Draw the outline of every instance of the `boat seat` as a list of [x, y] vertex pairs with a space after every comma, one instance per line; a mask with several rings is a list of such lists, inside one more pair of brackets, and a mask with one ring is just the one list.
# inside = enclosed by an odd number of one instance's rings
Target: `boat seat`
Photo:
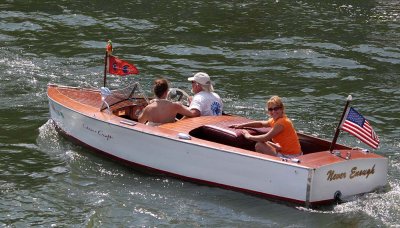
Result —
[[130, 105], [119, 107], [114, 108], [113, 113], [115, 115], [128, 119], [136, 121], [138, 121], [138, 114], [142, 111], [145, 106], [144, 105], [132, 104]]
[[[219, 143], [236, 147], [240, 148], [254, 151], [256, 142], [249, 140], [244, 137], [242, 133], [242, 129], [236, 129], [228, 127], [233, 124], [238, 124], [242, 123], [237, 121], [224, 121], [216, 123], [204, 125], [197, 130], [196, 137], [199, 137], [203, 139]], [[250, 134], [255, 135], [265, 134], [271, 130], [271, 128], [245, 128]], [[242, 122], [248, 122], [248, 120]]]

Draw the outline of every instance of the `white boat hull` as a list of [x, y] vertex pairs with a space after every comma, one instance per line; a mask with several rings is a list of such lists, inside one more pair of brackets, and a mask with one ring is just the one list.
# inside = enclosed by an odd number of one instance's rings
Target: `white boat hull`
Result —
[[[129, 165], [136, 166], [188, 180], [259, 195], [307, 205], [311, 205], [334, 201], [335, 193], [340, 192], [343, 197], [350, 196], [371, 191], [387, 184], [387, 159], [382, 157], [345, 160], [315, 167], [311, 167], [303, 164], [308, 155], [304, 155], [300, 162], [284, 161], [273, 157], [252, 152], [243, 152], [244, 150], [224, 145], [220, 146], [216, 143], [203, 143], [204, 140], [197, 139], [187, 140], [178, 138], [177, 132], [153, 130], [154, 128], [137, 123], [123, 124], [127, 120], [104, 111], [83, 111], [72, 109], [62, 102], [49, 96], [50, 115], [55, 124], [63, 133], [79, 142]], [[320, 152], [322, 156], [335, 156], [326, 151]]]

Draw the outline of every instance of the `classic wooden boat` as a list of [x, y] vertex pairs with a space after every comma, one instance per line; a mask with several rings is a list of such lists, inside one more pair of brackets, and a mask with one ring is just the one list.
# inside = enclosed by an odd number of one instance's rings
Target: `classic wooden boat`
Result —
[[[244, 139], [239, 130], [229, 128], [230, 124], [246, 122], [250, 119], [238, 116], [226, 115], [215, 117], [203, 117], [189, 118], [153, 127], [137, 122], [138, 111], [142, 110], [147, 104], [147, 98], [139, 93], [139, 86], [137, 82], [131, 87], [102, 94], [102, 90], [72, 87], [50, 84], [47, 91], [51, 119], [58, 129], [65, 135], [101, 154], [105, 155], [128, 165], [190, 181], [287, 201], [308, 206], [330, 203], [336, 200], [372, 191], [387, 184], [388, 159], [367, 150], [354, 148], [337, 144], [332, 154], [329, 150], [331, 142], [312, 136], [298, 132], [299, 139], [304, 154], [296, 159], [287, 159], [261, 154], [254, 151], [254, 143]], [[270, 129], [250, 129], [254, 134], [268, 131]]]

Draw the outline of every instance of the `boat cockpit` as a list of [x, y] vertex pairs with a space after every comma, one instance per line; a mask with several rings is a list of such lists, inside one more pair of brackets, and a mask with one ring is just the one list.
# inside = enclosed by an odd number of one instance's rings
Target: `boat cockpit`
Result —
[[[146, 107], [149, 102], [149, 98], [145, 94], [141, 88], [139, 83], [135, 82], [132, 86], [118, 90], [113, 90], [112, 93], [102, 97], [103, 103], [101, 107], [101, 111], [109, 110], [115, 115], [133, 121], [138, 121], [138, 117], [142, 110]], [[238, 123], [236, 118], [234, 122], [230, 121], [223, 121], [201, 124], [189, 131], [189, 136], [199, 138], [205, 140], [254, 151], [255, 146], [255, 142], [246, 140], [241, 133], [241, 129], [235, 129], [228, 127], [233, 124]], [[322, 139], [309, 135], [298, 132], [299, 140], [302, 148], [303, 154], [305, 154], [329, 150], [330, 145], [330, 141]], [[180, 89], [172, 88], [167, 96], [169, 100], [179, 101], [186, 105], [189, 105], [188, 99], [189, 97], [186, 92]], [[251, 134], [263, 134], [268, 132], [271, 128], [252, 128], [247, 130], [249, 130]], [[335, 149], [350, 149], [349, 147], [343, 146], [338, 144]], [[240, 121], [250, 121], [244, 118], [243, 117]], [[177, 116], [178, 120], [183, 116]]]

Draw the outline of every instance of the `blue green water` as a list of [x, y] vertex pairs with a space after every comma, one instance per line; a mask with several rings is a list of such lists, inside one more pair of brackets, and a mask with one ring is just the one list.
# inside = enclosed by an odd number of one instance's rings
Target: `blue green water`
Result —
[[[334, 1], [245, 1], [237, 2], [215, 1], [198, 2], [194, 1], [20, 1], [4, 0], [0, 6], [0, 226], [9, 227], [41, 226], [92, 227], [162, 227], [166, 226], [249, 227], [387, 227], [400, 225], [400, 104], [400, 3], [394, 0]], [[63, 139], [48, 121], [49, 117], [46, 89], [48, 83], [82, 86], [101, 87], [103, 82], [103, 58], [106, 39], [113, 39], [115, 56], [135, 63], [142, 74], [126, 78], [109, 77], [109, 85], [116, 88], [130, 80], [139, 80], [148, 91], [153, 79], [162, 76], [170, 80], [173, 86], [190, 91], [190, 85], [186, 78], [199, 71], [205, 71], [211, 75], [217, 91], [223, 99], [226, 112], [258, 119], [266, 118], [264, 108], [265, 100], [274, 94], [284, 98], [288, 115], [293, 121], [297, 129], [328, 139], [332, 138], [347, 95], [351, 94], [354, 98], [352, 105], [368, 119], [381, 140], [381, 147], [374, 152], [389, 158], [388, 186], [380, 191], [358, 196], [346, 203], [317, 209], [309, 209], [263, 199], [231, 191], [188, 183], [173, 178], [145, 175], [93, 154], [88, 150]], [[343, 132], [338, 141], [353, 146], [367, 147], [355, 138]]]

